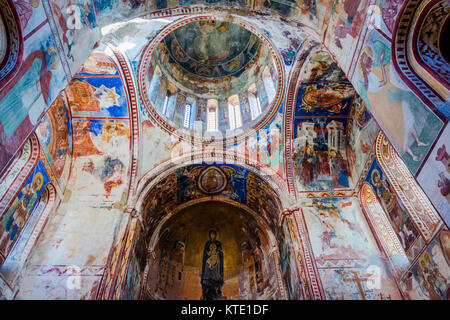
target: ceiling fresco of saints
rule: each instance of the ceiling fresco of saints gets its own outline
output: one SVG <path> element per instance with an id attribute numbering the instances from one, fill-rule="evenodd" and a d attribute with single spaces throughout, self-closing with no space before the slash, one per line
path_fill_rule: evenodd
<path id="1" fill-rule="evenodd" d="M 239 93 L 246 89 L 251 83 L 261 79 L 263 70 L 265 66 L 273 67 L 272 55 L 266 43 L 262 42 L 257 35 L 234 23 L 218 20 L 202 20 L 185 24 L 168 33 L 158 45 L 152 56 L 152 61 L 161 68 L 162 72 L 177 88 L 190 94 L 207 98 L 226 98 L 231 95 Z"/>
<path id="2" fill-rule="evenodd" d="M 191 141 L 191 137 L 201 130 L 201 137 L 196 137 L 195 142 L 199 142 L 204 136 L 206 140 L 214 138 L 217 143 L 224 141 L 227 145 L 231 143 L 227 137 L 238 136 L 240 142 L 251 133 L 250 129 L 259 130 L 269 123 L 282 104 L 284 68 L 283 58 L 272 42 L 272 36 L 263 30 L 259 31 L 244 20 L 221 19 L 203 16 L 193 19 L 186 18 L 168 25 L 153 38 L 143 50 L 142 59 L 138 60 L 139 89 L 144 108 L 160 127 L 186 141 Z"/>

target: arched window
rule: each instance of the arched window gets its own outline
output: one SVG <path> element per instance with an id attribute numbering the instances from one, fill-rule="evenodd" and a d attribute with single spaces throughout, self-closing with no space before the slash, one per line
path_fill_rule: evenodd
<path id="1" fill-rule="evenodd" d="M 207 104 L 207 131 L 212 132 L 214 132 L 218 130 L 218 114 L 217 116 L 218 110 L 218 101 L 215 99 L 208 99 Z"/>
<path id="2" fill-rule="evenodd" d="M 190 122 L 191 108 L 192 108 L 191 104 L 186 104 L 185 106 L 184 119 L 183 123 L 184 127 L 189 128 L 190 126 Z"/>
<path id="3" fill-rule="evenodd" d="M 248 91 L 248 97 L 250 108 L 251 115 L 251 119 L 253 120 L 258 117 L 261 113 L 262 112 L 257 90 L 256 85 L 257 84 L 253 83 L 249 86 Z"/>
<path id="4" fill-rule="evenodd" d="M 233 130 L 242 126 L 241 110 L 238 95 L 233 95 L 228 98 L 229 122 L 230 120 L 230 129 Z"/>
<path id="5" fill-rule="evenodd" d="M 148 94 L 152 102 L 155 102 L 160 85 L 162 77 L 162 73 L 158 65 L 154 68 L 149 68 L 149 74 L 150 82 Z"/>
<path id="6" fill-rule="evenodd" d="M 272 101 L 276 94 L 276 90 L 275 86 L 271 73 L 270 68 L 267 66 L 266 66 L 263 71 L 263 79 L 264 87 L 266 92 L 267 98 L 268 96 L 268 101 Z"/>
<path id="7" fill-rule="evenodd" d="M 170 119 L 172 117 L 175 110 L 176 100 L 177 102 L 178 89 L 176 86 L 169 82 L 168 81 L 167 87 L 167 91 L 166 95 L 164 99 L 164 104 L 162 113 Z"/>

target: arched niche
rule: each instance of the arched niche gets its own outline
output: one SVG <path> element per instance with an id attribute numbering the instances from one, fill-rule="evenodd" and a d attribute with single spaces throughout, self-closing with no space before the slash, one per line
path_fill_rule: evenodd
<path id="1" fill-rule="evenodd" d="M 37 137 L 33 134 L 25 143 L 15 159 L 11 164 L 4 172 L 0 179 L 0 213 L 2 214 L 7 207 L 12 198 L 22 185 L 28 175 L 34 167 L 39 157 L 39 143 Z"/>
<path id="2" fill-rule="evenodd" d="M 18 201 L 17 195 L 21 194 L 25 183 L 29 180 L 39 161 L 40 145 L 38 140 L 35 134 L 33 134 L 26 143 L 18 155 L 0 179 L 0 222 L 0 266 L 8 255 L 11 250 L 15 240 L 14 239 L 8 240 L 11 236 L 7 230 L 8 228 L 11 229 L 9 222 L 12 212 L 17 207 Z M 22 226 L 27 221 L 23 220 Z"/>

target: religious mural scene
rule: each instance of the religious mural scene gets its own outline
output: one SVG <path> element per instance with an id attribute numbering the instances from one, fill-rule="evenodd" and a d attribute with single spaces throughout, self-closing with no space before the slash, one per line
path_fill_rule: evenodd
<path id="1" fill-rule="evenodd" d="M 450 300 L 450 48 L 448 44 L 450 11 L 450 0 L 272 0 L 268 1 L 188 0 L 0 0 L 0 300 Z"/>

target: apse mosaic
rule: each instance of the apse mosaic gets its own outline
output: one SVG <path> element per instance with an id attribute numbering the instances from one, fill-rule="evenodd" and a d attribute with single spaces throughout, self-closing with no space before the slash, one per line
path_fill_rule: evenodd
<path id="1" fill-rule="evenodd" d="M 279 295 L 277 286 L 274 255 L 269 251 L 269 243 L 266 235 L 252 216 L 236 207 L 218 202 L 204 202 L 187 208 L 176 214 L 162 226 L 154 252 L 150 256 L 147 282 L 144 286 L 147 295 L 154 298 L 163 299 L 223 300 L 238 299 L 266 299 L 275 297 Z"/>
<path id="2" fill-rule="evenodd" d="M 0 218 L 0 261 L 4 262 L 20 237 L 29 237 L 23 226 L 37 218 L 39 198 L 47 198 L 46 187 L 54 183 L 57 205 L 51 211 L 47 225 L 30 257 L 17 298 L 49 299 L 280 299 L 449 299 L 449 234 L 434 207 L 448 224 L 450 184 L 447 115 L 447 104 L 427 101 L 428 93 L 410 89 L 408 76 L 401 72 L 400 56 L 393 45 L 401 28 L 395 22 L 405 2 L 399 0 L 359 1 L 226 1 L 156 0 L 146 1 L 76 0 L 0 1 L 0 200 L 8 203 Z M 372 187 L 378 216 L 386 216 L 387 229 L 405 252 L 410 264 L 400 274 L 380 243 L 378 227 L 355 197 L 343 197 L 357 192 L 361 184 Z M 195 164 L 173 169 L 167 159 L 200 151 L 198 142 L 210 142 L 262 166 L 259 171 L 233 164 Z M 448 65 L 437 53 L 441 44 L 435 26 L 443 23 L 446 7 L 435 7 L 443 12 L 431 11 L 419 32 L 418 55 L 445 79 Z M 381 128 L 408 168 L 394 164 L 396 172 L 411 170 L 411 181 L 387 181 L 390 173 L 374 159 L 374 141 Z M 66 282 L 72 264 L 81 265 L 82 289 L 67 291 Z M 415 193 L 414 176 L 434 206 Z M 265 179 L 267 171 L 275 172 L 276 193 Z M 143 212 L 132 211 L 136 198 L 143 199 Z M 1 274 L 0 297 L 9 289 Z M 158 180 L 149 190 L 145 188 L 149 175 Z M 38 152 L 28 161 L 29 148 L 38 146 Z M 191 141 L 191 133 L 201 131 L 203 138 Z M 232 141 L 221 141 L 221 136 L 231 131 Z M 105 53 L 114 54 L 122 72 Z M 296 72 L 299 76 L 288 83 L 287 76 Z M 284 103 L 285 86 L 292 92 Z M 145 196 L 136 194 L 134 189 L 149 191 Z M 295 209 L 282 211 L 298 201 Z M 37 142 L 23 144 L 31 136 Z M 196 203 L 179 211 L 178 207 Z"/>

